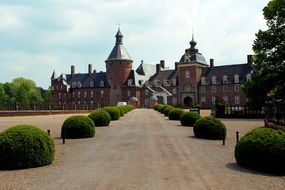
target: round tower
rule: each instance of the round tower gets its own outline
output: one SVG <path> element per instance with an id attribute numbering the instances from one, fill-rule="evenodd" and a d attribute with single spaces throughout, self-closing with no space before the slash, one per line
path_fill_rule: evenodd
<path id="1" fill-rule="evenodd" d="M 123 45 L 123 36 L 119 28 L 117 33 L 115 37 L 116 37 L 116 43 L 113 49 L 105 62 L 106 62 L 106 70 L 107 78 L 109 85 L 113 88 L 121 87 L 126 81 L 127 80 L 132 69 L 132 64 L 133 60 L 130 57 L 128 53 Z"/>

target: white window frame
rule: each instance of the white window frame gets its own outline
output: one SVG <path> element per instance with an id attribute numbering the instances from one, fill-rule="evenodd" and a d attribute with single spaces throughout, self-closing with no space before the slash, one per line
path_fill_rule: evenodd
<path id="1" fill-rule="evenodd" d="M 228 78 L 227 74 L 226 76 L 225 74 L 223 77 L 223 84 L 228 84 L 229 83 Z"/>
<path id="2" fill-rule="evenodd" d="M 206 85 L 206 79 L 207 78 L 203 77 L 201 79 L 201 85 Z"/>
<path id="3" fill-rule="evenodd" d="M 229 91 L 228 86 L 229 85 L 223 85 L 223 92 L 228 92 Z"/>
<path id="4" fill-rule="evenodd" d="M 177 80 L 175 79 L 174 78 L 172 82 L 174 87 L 175 86 L 177 85 Z"/>
<path id="5" fill-rule="evenodd" d="M 177 92 L 176 88 L 173 88 L 172 92 L 173 94 L 177 94 Z"/>
<path id="6" fill-rule="evenodd" d="M 131 95 L 131 91 L 129 89 L 127 92 L 127 97 L 130 97 Z"/>
<path id="7" fill-rule="evenodd" d="M 187 70 L 185 72 L 185 78 L 190 78 L 190 72 L 191 71 Z"/>
<path id="8" fill-rule="evenodd" d="M 206 89 L 205 91 L 205 86 L 201 86 L 200 88 L 200 92 L 203 93 L 205 93 Z"/>
<path id="9" fill-rule="evenodd" d="M 100 81 L 100 87 L 104 87 L 104 81 Z"/>
<path id="10" fill-rule="evenodd" d="M 234 77 L 234 81 L 236 84 L 239 83 L 239 75 L 236 74 Z"/>
<path id="11" fill-rule="evenodd" d="M 240 85 L 236 84 L 235 87 L 235 91 L 238 92 L 240 91 Z"/>
<path id="12" fill-rule="evenodd" d="M 216 86 L 212 86 L 211 89 L 212 93 L 216 93 L 217 89 L 216 90 Z"/>
<path id="13" fill-rule="evenodd" d="M 235 96 L 235 104 L 238 105 L 240 104 L 240 96 Z"/>
<path id="14" fill-rule="evenodd" d="M 217 84 L 216 77 L 217 76 L 214 76 L 211 78 L 212 84 Z"/>

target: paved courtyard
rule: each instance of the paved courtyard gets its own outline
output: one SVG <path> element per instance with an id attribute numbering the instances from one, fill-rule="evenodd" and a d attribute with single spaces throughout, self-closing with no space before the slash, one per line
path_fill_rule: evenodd
<path id="1" fill-rule="evenodd" d="M 166 190 L 193 189 L 210 189 L 265 190 L 272 190 L 285 189 L 285 176 L 274 176 L 245 169 L 238 166 L 234 158 L 235 134 L 237 130 L 242 135 L 252 129 L 263 125 L 262 120 L 245 120 L 229 119 L 221 120 L 226 124 L 228 131 L 228 136 L 226 140 L 226 146 L 223 146 L 221 141 L 199 139 L 195 138 L 191 127 L 181 127 L 179 121 L 170 121 L 158 112 L 146 109 L 136 109 L 126 115 L 119 120 L 111 122 L 109 127 L 97 127 L 95 138 L 75 140 L 67 140 L 64 145 L 59 137 L 62 123 L 69 115 L 36 116 L 24 117 L 0 117 L 0 132 L 13 125 L 27 123 L 36 125 L 45 130 L 50 129 L 56 145 L 56 157 L 53 164 L 45 167 L 11 171 L 0 171 L 0 189 L 24 189 L 28 190 L 35 189 L 59 190 L 64 189 L 99 189 L 143 189 L 147 190 L 156 189 Z"/>

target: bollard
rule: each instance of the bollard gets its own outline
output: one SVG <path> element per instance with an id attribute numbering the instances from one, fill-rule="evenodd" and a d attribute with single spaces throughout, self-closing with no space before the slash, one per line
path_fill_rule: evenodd
<path id="1" fill-rule="evenodd" d="M 47 132 L 50 137 L 50 130 L 48 128 Z"/>
<path id="2" fill-rule="evenodd" d="M 236 143 L 238 143 L 239 139 L 239 131 L 236 131 Z"/>
<path id="3" fill-rule="evenodd" d="M 225 130 L 223 130 L 223 146 L 225 146 Z"/>

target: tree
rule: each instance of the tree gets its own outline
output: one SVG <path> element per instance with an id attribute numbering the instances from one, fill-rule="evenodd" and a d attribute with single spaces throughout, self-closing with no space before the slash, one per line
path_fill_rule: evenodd
<path id="1" fill-rule="evenodd" d="M 260 29 L 256 35 L 256 39 L 253 45 L 253 51 L 255 52 L 253 65 L 255 73 L 251 81 L 246 83 L 244 86 L 244 90 L 247 95 L 249 99 L 249 104 L 253 107 L 260 107 L 264 105 L 265 101 L 271 99 L 285 101 L 285 33 L 285 0 L 271 0 L 263 10 L 263 14 L 267 24 L 268 29 L 263 31 Z"/>

